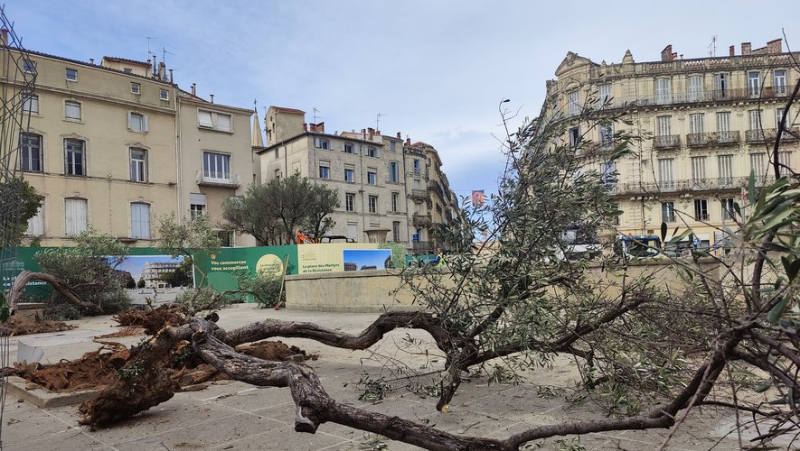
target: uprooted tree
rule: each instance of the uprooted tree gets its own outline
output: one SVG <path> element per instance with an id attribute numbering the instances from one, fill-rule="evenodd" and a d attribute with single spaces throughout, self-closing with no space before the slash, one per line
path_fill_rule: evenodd
<path id="1" fill-rule="evenodd" d="M 83 423 L 103 427 L 172 398 L 175 388 L 159 363 L 180 344 L 190 343 L 193 354 L 237 380 L 260 386 L 288 387 L 297 406 L 294 430 L 313 434 L 325 422 L 333 422 L 429 449 L 444 450 L 513 450 L 532 440 L 561 435 L 632 429 L 678 428 L 695 407 L 711 404 L 747 413 L 751 421 L 763 424 L 759 441 L 764 443 L 795 424 L 800 362 L 797 293 L 800 270 L 800 184 L 776 161 L 786 123 L 782 122 L 770 152 L 776 182 L 757 191 L 754 175 L 750 177 L 747 221 L 737 214 L 733 227 L 724 230 L 726 243 L 717 255 L 696 253 L 689 258 L 671 260 L 671 285 L 656 284 L 657 274 L 637 271 L 629 260 L 609 255 L 597 263 L 563 259 L 568 246 L 561 233 L 576 222 L 598 230 L 612 230 L 616 207 L 608 195 L 607 180 L 598 172 L 582 171 L 577 155 L 591 150 L 562 142 L 565 121 L 540 119 L 525 124 L 505 141 L 509 162 L 496 196 L 476 212 L 466 205 L 459 221 L 446 235 L 463 251 L 448 256 L 448 270 L 425 267 L 404 272 L 405 288 L 415 293 L 421 312 L 386 312 L 359 334 L 352 335 L 310 324 L 267 320 L 229 331 L 221 330 L 214 321 L 217 317 L 179 316 L 136 350 L 117 381 L 81 407 Z M 269 362 L 235 352 L 234 346 L 272 337 L 299 337 L 346 349 L 368 349 L 392 329 L 419 328 L 429 333 L 433 344 L 446 358 L 440 375 L 437 408 L 446 411 L 467 372 L 488 371 L 491 381 L 512 377 L 519 370 L 534 369 L 561 354 L 571 355 L 579 367 L 586 392 L 615 414 L 597 419 L 533 427 L 500 440 L 456 435 L 422 424 L 361 409 L 330 398 L 310 366 L 292 362 Z M 476 244 L 467 249 L 474 230 L 486 230 L 500 245 L 489 252 Z M 607 158 L 624 158 L 631 138 L 619 131 L 617 147 Z M 753 403 L 759 396 L 741 396 L 747 389 L 786 404 Z M 622 409 L 614 401 L 620 393 L 639 402 Z M 789 110 L 800 87 L 799 82 L 785 109 Z M 587 110 L 585 120 L 593 120 L 593 113 Z"/>

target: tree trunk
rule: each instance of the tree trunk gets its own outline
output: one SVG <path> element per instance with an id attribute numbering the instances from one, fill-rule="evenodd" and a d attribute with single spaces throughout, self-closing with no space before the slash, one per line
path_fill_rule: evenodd
<path id="1" fill-rule="evenodd" d="M 57 291 L 64 296 L 69 303 L 78 307 L 89 314 L 94 315 L 104 313 L 103 309 L 98 305 L 83 300 L 73 291 L 71 287 L 59 279 L 47 273 L 34 272 L 23 270 L 15 279 L 13 284 L 9 292 L 9 303 L 12 313 L 16 308 L 17 303 L 24 293 L 25 286 L 32 280 L 40 280 L 48 283 Z"/>

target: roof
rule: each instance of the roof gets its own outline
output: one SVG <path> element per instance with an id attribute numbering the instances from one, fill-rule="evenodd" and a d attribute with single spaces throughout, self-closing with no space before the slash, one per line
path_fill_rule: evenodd
<path id="1" fill-rule="evenodd" d="M 240 112 L 253 114 L 254 110 L 249 108 L 245 108 L 234 106 L 217 103 L 213 103 L 198 96 L 192 94 L 186 91 L 181 88 L 178 88 L 179 95 L 182 99 L 199 103 L 210 109 L 217 108 L 232 110 L 236 110 Z"/>
<path id="2" fill-rule="evenodd" d="M 292 108 L 274 106 L 269 107 L 278 111 L 289 113 L 298 114 L 305 114 L 305 112 L 301 110 Z"/>
<path id="3" fill-rule="evenodd" d="M 148 61 L 140 61 L 123 58 L 118 57 L 104 56 L 103 55 L 103 59 L 110 61 L 121 62 L 125 62 L 133 64 L 141 65 L 142 66 L 151 67 L 152 63 Z"/>

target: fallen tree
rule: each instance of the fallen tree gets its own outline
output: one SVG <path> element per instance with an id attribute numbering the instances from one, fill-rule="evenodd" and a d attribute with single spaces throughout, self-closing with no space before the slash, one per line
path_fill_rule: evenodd
<path id="1" fill-rule="evenodd" d="M 189 344 L 197 357 L 235 379 L 259 386 L 289 387 L 296 406 L 295 431 L 314 434 L 323 423 L 333 422 L 430 449 L 511 450 L 533 440 L 555 436 L 619 430 L 672 429 L 664 438 L 663 448 L 693 409 L 703 405 L 727 406 L 736 412 L 747 412 L 762 428 L 755 445 L 764 444 L 797 424 L 797 374 L 800 369 L 800 306 L 796 305 L 800 269 L 800 185 L 775 165 L 775 183 L 757 190 L 754 175 L 750 177 L 747 222 L 739 215 L 732 221 L 740 230 L 726 230 L 726 243 L 719 255 L 696 252 L 690 258 L 672 259 L 666 283 L 656 284 L 658 273 L 637 274 L 631 261 L 608 256 L 597 264 L 563 259 L 567 245 L 561 234 L 567 226 L 578 222 L 600 231 L 612 227 L 616 210 L 600 173 L 582 170 L 573 147 L 554 140 L 564 132 L 564 123 L 539 121 L 527 124 L 508 138 L 509 170 L 490 206 L 467 209 L 443 238 L 457 250 L 447 258 L 449 269 L 427 268 L 406 271 L 406 286 L 425 309 L 414 313 L 385 313 L 358 334 L 348 334 L 311 324 L 266 320 L 226 332 L 215 324 L 215 315 L 202 318 L 187 314 L 161 328 L 128 362 L 116 380 L 93 401 L 82 404 L 83 424 L 103 427 L 172 398 L 175 389 L 157 365 L 174 347 Z M 535 426 L 501 440 L 455 435 L 423 424 L 354 407 L 330 398 L 311 367 L 293 362 L 268 362 L 236 352 L 235 346 L 271 337 L 299 337 L 346 349 L 367 349 L 391 331 L 403 328 L 424 329 L 446 359 L 439 384 L 437 408 L 445 412 L 459 389 L 464 372 L 486 371 L 492 381 L 508 380 L 515 372 L 548 364 L 556 354 L 571 354 L 582 373 L 585 393 L 608 410 L 609 416 L 594 420 Z M 473 232 L 484 230 L 501 244 L 492 252 L 473 248 Z M 787 403 L 785 408 L 765 407 L 767 401 Z M 612 157 L 623 158 L 628 150 L 623 144 Z M 777 162 L 780 138 L 771 153 Z M 688 229 L 674 237 L 678 241 L 692 232 Z M 639 402 L 618 403 L 620 395 Z"/>

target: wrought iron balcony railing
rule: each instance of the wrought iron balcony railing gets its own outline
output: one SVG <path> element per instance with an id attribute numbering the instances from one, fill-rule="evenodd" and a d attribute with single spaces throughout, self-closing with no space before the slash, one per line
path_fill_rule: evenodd
<path id="1" fill-rule="evenodd" d="M 687 134 L 686 141 L 688 147 L 726 146 L 739 144 L 740 136 L 739 131 L 729 131 L 725 132 L 719 132 L 701 133 Z"/>
<path id="2" fill-rule="evenodd" d="M 680 147 L 680 135 L 662 135 L 660 136 L 655 136 L 653 142 L 653 146 L 656 148 L 661 149 L 676 148 Z"/>
<path id="3" fill-rule="evenodd" d="M 614 185 L 609 188 L 612 195 L 649 195 L 661 193 L 676 193 L 738 190 L 748 185 L 749 177 L 728 177 L 726 178 L 712 178 L 664 181 L 657 183 L 623 183 Z M 762 187 L 771 183 L 775 180 L 772 176 L 756 177 L 756 187 Z"/>

